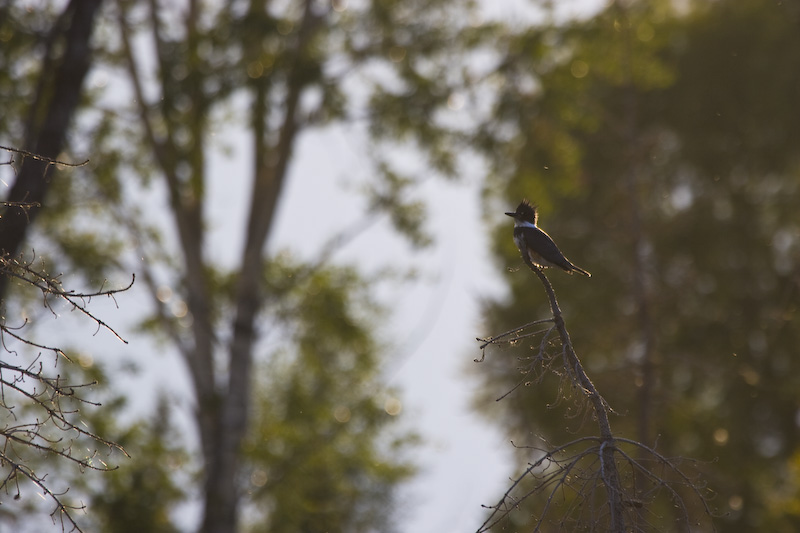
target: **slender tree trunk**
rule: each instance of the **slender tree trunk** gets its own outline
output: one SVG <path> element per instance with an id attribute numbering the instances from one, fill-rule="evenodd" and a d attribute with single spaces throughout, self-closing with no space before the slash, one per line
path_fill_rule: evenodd
<path id="1" fill-rule="evenodd" d="M 161 78 L 162 92 L 159 106 L 148 106 L 131 45 L 125 6 L 120 4 L 120 22 L 123 45 L 147 140 L 164 175 L 184 260 L 187 305 L 193 319 L 191 342 L 178 342 L 189 368 L 198 404 L 196 416 L 203 453 L 205 471 L 204 512 L 200 529 L 201 533 L 234 533 L 238 530 L 239 482 L 241 444 L 248 430 L 253 352 L 257 337 L 255 322 L 263 301 L 263 254 L 272 226 L 298 131 L 297 112 L 301 94 L 306 82 L 303 70 L 307 65 L 303 60 L 318 21 L 308 0 L 294 46 L 294 55 L 286 80 L 286 92 L 282 102 L 283 120 L 275 142 L 271 142 L 267 126 L 269 87 L 253 83 L 254 106 L 253 111 L 254 173 L 248 222 L 233 306 L 232 337 L 227 349 L 227 380 L 218 372 L 215 362 L 216 343 L 205 260 L 203 256 L 204 224 L 202 209 L 204 194 L 204 161 L 201 148 L 207 127 L 208 101 L 201 89 L 204 79 L 193 66 L 198 61 L 197 38 L 198 2 L 192 0 L 186 13 L 187 50 L 185 59 L 189 73 L 185 84 L 177 86 L 170 81 L 172 58 L 170 45 L 163 36 L 158 0 L 149 0 L 151 22 Z M 184 89 L 192 104 L 192 114 L 180 125 L 189 127 L 195 148 L 188 153 L 181 151 L 174 142 L 171 114 L 181 116 L 174 108 L 175 89 Z M 179 180 L 176 170 L 180 162 L 188 162 L 191 169 L 189 180 Z M 158 120 L 167 126 L 163 134 L 156 134 L 154 113 L 160 113 Z M 253 0 L 252 12 L 264 12 L 263 0 Z"/>
<path id="2" fill-rule="evenodd" d="M 127 67 L 137 104 L 146 142 L 150 145 L 156 164 L 161 171 L 167 186 L 171 212 L 177 232 L 184 265 L 187 307 L 192 316 L 191 341 L 183 341 L 177 336 L 176 344 L 186 362 L 197 401 L 196 421 L 205 465 L 212 461 L 217 439 L 217 421 L 220 402 L 215 379 L 214 356 L 214 337 L 203 253 L 204 232 L 201 187 L 196 186 L 193 194 L 184 194 L 185 186 L 178 177 L 177 169 L 182 157 L 173 139 L 172 126 L 165 113 L 175 99 L 174 86 L 164 80 L 170 68 L 164 59 L 169 47 L 163 39 L 157 1 L 151 0 L 150 9 L 152 28 L 162 79 L 162 97 L 161 116 L 154 120 L 153 115 L 158 112 L 159 108 L 148 105 L 143 84 L 132 45 L 128 26 L 126 4 L 119 1 L 118 21 Z M 193 122 L 191 131 L 196 138 L 202 139 L 204 122 L 199 115 L 204 106 L 200 105 Z M 192 184 L 202 179 L 202 164 L 193 163 L 192 170 L 195 174 Z M 156 134 L 155 121 L 169 126 L 163 134 Z M 204 157 L 199 148 L 193 155 L 193 162 Z M 200 95 L 194 94 L 195 101 L 201 99 Z"/>
<path id="3" fill-rule="evenodd" d="M 72 0 L 57 21 L 50 34 L 36 93 L 26 126 L 26 145 L 24 149 L 37 155 L 56 159 L 63 148 L 67 130 L 80 100 L 82 85 L 91 63 L 90 40 L 97 12 L 102 0 Z M 43 204 L 52 178 L 52 164 L 26 156 L 5 201 Z M 11 258 L 19 253 L 30 226 L 38 214 L 38 208 L 5 207 L 0 217 L 0 254 Z M 0 276 L 0 300 L 4 300 L 8 281 L 8 277 Z"/>
<path id="4" fill-rule="evenodd" d="M 277 206 L 286 177 L 298 130 L 297 111 L 304 84 L 301 70 L 303 66 L 302 57 L 313 32 L 316 20 L 311 7 L 311 1 L 307 0 L 295 52 L 294 68 L 289 72 L 286 97 L 283 102 L 284 114 L 277 142 L 271 147 L 268 142 L 264 123 L 267 111 L 266 88 L 256 84 L 254 90 L 253 134 L 254 138 L 254 176 L 246 238 L 236 291 L 233 337 L 229 349 L 228 388 L 222 400 L 216 432 L 219 438 L 207 468 L 205 513 L 201 533 L 233 533 L 237 531 L 239 490 L 237 478 L 240 468 L 241 445 L 248 429 L 251 394 L 251 372 L 256 334 L 255 321 L 263 299 L 263 253 L 274 219 Z"/>

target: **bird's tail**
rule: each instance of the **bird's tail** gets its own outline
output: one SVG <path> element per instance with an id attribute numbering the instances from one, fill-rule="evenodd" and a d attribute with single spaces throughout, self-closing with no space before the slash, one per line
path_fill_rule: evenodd
<path id="1" fill-rule="evenodd" d="M 572 271 L 578 272 L 579 273 L 588 277 L 591 277 L 591 273 L 573 264 L 571 264 Z"/>

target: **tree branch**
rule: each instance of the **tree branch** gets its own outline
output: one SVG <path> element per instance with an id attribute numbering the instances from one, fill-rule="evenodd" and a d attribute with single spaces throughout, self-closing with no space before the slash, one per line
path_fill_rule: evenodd
<path id="1" fill-rule="evenodd" d="M 536 273 L 543 285 L 548 296 L 555 325 L 558 331 L 568 366 L 577 383 L 589 401 L 603 441 L 601 445 L 600 454 L 602 469 L 602 478 L 609 496 L 608 503 L 611 516 L 611 531 L 618 533 L 625 533 L 625 521 L 623 513 L 622 490 L 619 476 L 614 456 L 614 439 L 608 415 L 611 410 L 604 398 L 599 393 L 586 372 L 574 349 L 552 286 L 541 268 L 533 264 L 526 255 L 522 254 L 527 265 Z"/>
<path id="2" fill-rule="evenodd" d="M 98 456 L 98 452 L 87 447 L 87 440 L 104 446 L 110 451 L 117 450 L 128 456 L 121 446 L 102 437 L 90 429 L 80 417 L 80 408 L 85 405 L 94 406 L 100 405 L 83 397 L 81 393 L 97 382 L 73 382 L 59 375 L 53 377 L 46 375 L 41 359 L 43 351 L 53 352 L 56 365 L 62 359 L 72 362 L 60 348 L 39 343 L 25 337 L 21 331 L 28 323 L 26 318 L 21 326 L 11 327 L 2 319 L 0 323 L 0 346 L 16 358 L 26 357 L 30 350 L 16 350 L 15 342 L 39 352 L 27 364 L 15 365 L 0 359 L 0 408 L 6 415 L 0 430 L 0 466 L 5 477 L 0 476 L 0 490 L 7 490 L 12 485 L 20 492 L 19 479 L 26 478 L 39 488 L 43 496 L 50 499 L 56 505 L 50 516 L 61 521 L 62 529 L 67 525 L 72 532 L 81 530 L 71 513 L 83 509 L 83 505 L 70 505 L 62 498 L 66 492 L 54 492 L 45 481 L 47 475 L 38 475 L 30 465 L 30 453 L 59 458 L 77 465 L 82 471 L 88 469 L 106 471 L 115 469 Z M 41 270 L 35 270 L 30 263 L 0 258 L 0 277 L 17 279 L 23 286 L 33 288 L 41 293 L 44 306 L 55 314 L 51 300 L 62 300 L 97 324 L 98 329 L 106 329 L 124 342 L 117 332 L 87 308 L 93 297 L 102 296 L 111 297 L 132 287 L 133 279 L 127 287 L 84 292 L 64 289 L 58 279 Z"/>
<path id="3" fill-rule="evenodd" d="M 561 446 L 545 449 L 529 447 L 541 455 L 522 474 L 512 480 L 512 484 L 495 505 L 487 507 L 492 511 L 477 532 L 485 532 L 496 526 L 527 499 L 539 493 L 543 500 L 533 531 L 540 531 L 545 525 L 545 520 L 556 512 L 561 512 L 561 519 L 555 521 L 560 528 L 567 530 L 602 527 L 613 533 L 624 533 L 630 529 L 641 532 L 638 522 L 642 510 L 659 497 L 667 498 L 678 511 L 678 518 L 688 525 L 690 521 L 690 510 L 678 488 L 686 487 L 701 501 L 706 515 L 712 515 L 699 486 L 680 469 L 676 461 L 668 459 L 644 444 L 628 439 L 617 437 L 613 434 L 608 416 L 612 410 L 590 379 L 574 349 L 553 288 L 543 271 L 524 256 L 525 262 L 541 281 L 549 300 L 552 318 L 537 320 L 492 337 L 478 339 L 483 356 L 475 362 L 483 362 L 487 346 L 515 343 L 518 339 L 542 335 L 537 351 L 523 368 L 524 378 L 498 400 L 502 399 L 529 380 L 529 374 L 538 372 L 537 380 L 541 379 L 548 370 L 561 376 L 566 375 L 586 399 L 600 434 L 579 438 Z M 548 351 L 549 335 L 557 330 L 561 345 L 560 358 Z M 636 459 L 622 447 L 627 446 L 639 454 Z M 527 331 L 552 321 L 552 327 Z M 565 372 L 553 367 L 559 359 Z M 647 459 L 655 463 L 654 467 L 647 466 Z M 604 491 L 597 491 L 596 487 L 603 487 Z"/>

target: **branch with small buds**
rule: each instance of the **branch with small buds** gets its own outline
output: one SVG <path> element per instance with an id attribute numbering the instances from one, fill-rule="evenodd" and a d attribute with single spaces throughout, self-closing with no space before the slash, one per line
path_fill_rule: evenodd
<path id="1" fill-rule="evenodd" d="M 19 326 L 9 326 L 4 316 L 0 321 L 0 344 L 6 353 L 16 359 L 24 358 L 32 350 L 33 355 L 25 364 L 14 364 L 9 357 L 0 357 L 0 411 L 6 413 L 0 431 L 0 491 L 15 491 L 14 499 L 20 498 L 20 481 L 26 479 L 39 489 L 42 496 L 55 504 L 51 515 L 54 522 L 60 521 L 62 530 L 81 531 L 72 513 L 84 509 L 83 504 L 75 505 L 69 503 L 63 498 L 67 491 L 54 491 L 46 481 L 47 475 L 37 473 L 30 460 L 33 456 L 55 457 L 73 464 L 81 470 L 111 471 L 117 469 L 105 463 L 96 449 L 87 454 L 86 439 L 111 453 L 117 451 L 128 456 L 123 447 L 100 436 L 83 423 L 79 408 L 83 406 L 100 406 L 85 397 L 85 391 L 97 382 L 74 382 L 60 375 L 51 376 L 45 370 L 43 354 L 52 353 L 55 357 L 55 365 L 61 360 L 71 363 L 70 357 L 60 348 L 31 340 L 24 332 L 29 321 L 25 318 Z M 24 286 L 40 292 L 44 307 L 56 316 L 53 306 L 56 301 L 65 301 L 68 306 L 96 324 L 98 331 L 105 329 L 121 341 L 127 343 L 116 331 L 88 308 L 92 299 L 103 296 L 115 299 L 116 295 L 131 288 L 135 278 L 125 287 L 82 292 L 65 289 L 58 276 L 52 276 L 42 268 L 34 268 L 34 260 L 26 261 L 0 257 L 0 276 L 17 280 Z"/>

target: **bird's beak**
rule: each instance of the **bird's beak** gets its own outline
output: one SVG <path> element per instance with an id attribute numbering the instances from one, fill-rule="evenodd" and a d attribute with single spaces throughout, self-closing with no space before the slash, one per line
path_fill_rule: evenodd
<path id="1" fill-rule="evenodd" d="M 517 214 L 513 212 L 506 212 L 505 215 L 512 217 L 513 217 Z"/>

